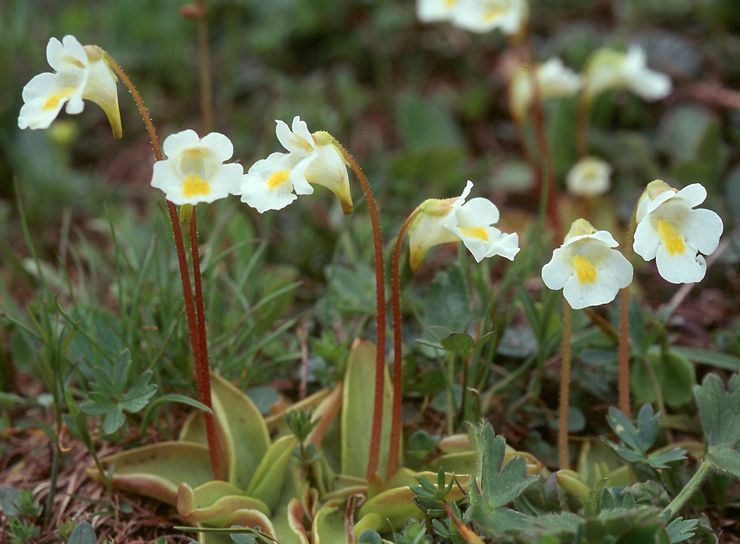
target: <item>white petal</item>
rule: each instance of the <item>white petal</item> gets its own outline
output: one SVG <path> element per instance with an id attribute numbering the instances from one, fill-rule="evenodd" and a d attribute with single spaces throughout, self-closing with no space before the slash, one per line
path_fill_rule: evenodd
<path id="1" fill-rule="evenodd" d="M 671 255 L 664 246 L 660 245 L 657 251 L 656 260 L 659 274 L 667 281 L 677 284 L 682 283 L 692 283 L 701 281 L 706 273 L 706 263 L 703 257 L 699 255 L 688 246 L 683 253 Z"/>
<path id="2" fill-rule="evenodd" d="M 459 226 L 463 227 L 467 226 L 490 225 L 497 223 L 501 214 L 493 202 L 485 198 L 478 197 L 468 201 L 454 211 Z"/>
<path id="3" fill-rule="evenodd" d="M 54 94 L 60 87 L 60 80 L 58 74 L 46 72 L 34 76 L 24 87 L 22 91 L 22 97 L 24 102 L 29 102 L 32 100 L 40 98 L 46 98 Z"/>
<path id="4" fill-rule="evenodd" d="M 211 181 L 214 191 L 218 188 L 218 198 L 223 198 L 229 195 L 234 195 L 239 194 L 241 184 L 244 173 L 242 165 L 237 163 L 229 163 L 221 166 L 216 174 Z"/>
<path id="5" fill-rule="evenodd" d="M 196 147 L 201 143 L 197 133 L 192 128 L 169 135 L 164 141 L 163 146 L 163 152 L 167 157 L 172 158 L 176 156 L 184 150 L 190 147 Z"/>
<path id="6" fill-rule="evenodd" d="M 201 145 L 208 147 L 218 158 L 222 162 L 229 160 L 233 155 L 234 148 L 230 139 L 226 136 L 217 132 L 211 132 L 200 140 Z"/>
<path id="7" fill-rule="evenodd" d="M 615 299 L 618 290 L 607 284 L 599 281 L 583 284 L 574 276 L 567 281 L 563 289 L 563 295 L 573 309 L 578 309 L 605 304 L 611 302 Z"/>
<path id="8" fill-rule="evenodd" d="M 520 250 L 518 239 L 518 234 L 514 233 L 503 234 L 496 239 L 493 243 L 489 245 L 489 250 L 485 257 L 490 257 L 498 255 L 510 260 L 513 260 Z"/>
<path id="9" fill-rule="evenodd" d="M 63 53 L 68 62 L 72 62 L 79 63 L 84 66 L 88 64 L 88 58 L 84 48 L 80 42 L 72 35 L 65 35 L 62 40 L 63 48 Z"/>
<path id="10" fill-rule="evenodd" d="M 81 113 L 84 109 L 84 102 L 82 98 L 79 94 L 77 94 L 70 97 L 67 102 L 65 110 L 67 114 L 77 114 Z"/>
<path id="11" fill-rule="evenodd" d="M 169 199 L 170 194 L 172 194 L 180 188 L 180 181 L 172 168 L 172 163 L 167 160 L 161 160 L 155 162 L 153 166 L 153 173 L 151 183 L 152 187 L 162 190 Z"/>
<path id="12" fill-rule="evenodd" d="M 313 152 L 314 146 L 313 138 L 309 132 L 306 123 L 301 121 L 299 116 L 295 116 L 292 123 L 293 129 L 292 131 L 286 123 L 280 120 L 276 120 L 276 135 L 281 144 L 288 152 L 304 154 Z"/>
<path id="13" fill-rule="evenodd" d="M 313 194 L 314 190 L 307 176 L 307 173 L 317 159 L 317 154 L 315 153 L 301 159 L 300 155 L 294 158 L 300 159 L 291 169 L 290 180 L 297 195 L 308 195 Z M 292 152 L 290 155 L 295 155 Z"/>
<path id="14" fill-rule="evenodd" d="M 551 260 L 542 268 L 541 275 L 544 283 L 550 290 L 558 290 L 563 288 L 568 281 L 573 276 L 574 271 L 567 258 L 568 252 L 562 248 L 558 248 L 554 250 Z"/>
<path id="15" fill-rule="evenodd" d="M 273 153 L 266 158 L 256 162 L 242 178 L 239 191 L 242 200 L 262 213 L 268 210 L 280 210 L 298 198 L 293 192 L 293 169 L 297 166 L 295 154 L 279 153 Z M 281 171 L 290 171 L 290 176 L 284 183 L 271 189 L 267 184 L 269 178 L 275 173 Z"/>
<path id="16" fill-rule="evenodd" d="M 704 202 L 707 196 L 707 191 L 701 184 L 697 183 L 688 185 L 676 193 L 675 197 L 683 198 L 688 204 L 688 206 L 692 208 Z"/>
<path id="17" fill-rule="evenodd" d="M 631 285 L 633 278 L 633 268 L 629 261 L 617 250 L 610 250 L 602 260 L 597 268 L 598 272 L 597 281 L 602 282 L 611 289 L 621 289 Z"/>
<path id="18" fill-rule="evenodd" d="M 22 129 L 30 128 L 31 129 L 44 129 L 49 127 L 61 110 L 66 101 L 60 101 L 58 105 L 52 109 L 45 109 L 44 106 L 45 99 L 39 98 L 22 105 L 18 119 L 18 127 Z"/>
<path id="19" fill-rule="evenodd" d="M 646 261 L 654 259 L 661 241 L 658 233 L 653 226 L 649 217 L 645 217 L 638 224 L 635 231 L 633 245 L 633 250 Z"/>
<path id="20" fill-rule="evenodd" d="M 653 199 L 649 203 L 646 210 L 646 214 L 650 214 L 656 210 L 664 203 L 672 199 L 676 196 L 677 192 L 673 190 L 666 190 L 659 194 Z"/>
<path id="21" fill-rule="evenodd" d="M 463 191 L 454 204 L 454 208 L 458 208 L 462 206 L 467 198 L 470 194 L 474 185 L 474 184 L 471 180 L 467 180 L 466 185 Z"/>
<path id="22" fill-rule="evenodd" d="M 688 216 L 681 229 L 686 241 L 700 252 L 706 255 L 709 255 L 716 250 L 723 230 L 723 223 L 719 215 L 713 211 L 705 209 L 696 209 L 690 211 Z"/>

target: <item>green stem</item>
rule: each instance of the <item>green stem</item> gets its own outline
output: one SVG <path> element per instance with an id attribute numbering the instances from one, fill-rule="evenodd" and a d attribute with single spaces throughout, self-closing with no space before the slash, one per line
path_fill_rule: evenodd
<path id="1" fill-rule="evenodd" d="M 679 493 L 665 508 L 662 512 L 662 516 L 669 520 L 673 518 L 676 514 L 685 504 L 689 499 L 700 487 L 704 481 L 711 473 L 713 469 L 713 464 L 705 459 L 700 465 L 696 472 Z"/>

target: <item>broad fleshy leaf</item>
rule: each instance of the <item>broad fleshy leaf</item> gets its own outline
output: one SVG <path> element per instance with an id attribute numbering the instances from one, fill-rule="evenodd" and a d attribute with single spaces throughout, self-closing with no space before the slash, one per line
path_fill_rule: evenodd
<path id="1" fill-rule="evenodd" d="M 184 482 L 192 487 L 196 487 L 213 480 L 213 476 L 207 448 L 199 444 L 172 441 L 159 443 L 121 452 L 101 459 L 102 465 L 112 473 L 112 484 L 114 488 L 132 492 L 157 499 L 172 505 L 177 505 L 177 487 Z M 97 469 L 91 467 L 88 471 L 89 476 L 97 481 L 103 481 Z"/>
<path id="2" fill-rule="evenodd" d="M 279 500 L 287 472 L 287 468 L 294 450 L 297 445 L 297 440 L 292 436 L 284 436 L 275 441 L 266 452 L 255 472 L 247 488 L 247 495 L 257 498 L 265 502 L 270 508 L 274 508 Z"/>
<path id="3" fill-rule="evenodd" d="M 259 500 L 245 495 L 237 488 L 226 482 L 214 480 L 194 489 L 185 483 L 181 484 L 178 489 L 177 509 L 179 514 L 190 523 L 207 525 L 217 527 L 226 527 L 231 526 L 228 522 L 233 512 L 241 510 L 256 510 L 268 515 L 270 511 L 267 505 Z"/>
<path id="4" fill-rule="evenodd" d="M 341 421 L 341 473 L 362 478 L 366 476 L 371 435 L 374 402 L 375 346 L 370 341 L 356 340 L 349 355 L 344 382 Z M 386 470 L 388 446 L 390 435 L 392 408 L 392 388 L 386 366 L 384 364 L 385 380 L 385 390 L 383 408 L 383 428 L 378 467 L 379 473 L 384 474 Z"/>

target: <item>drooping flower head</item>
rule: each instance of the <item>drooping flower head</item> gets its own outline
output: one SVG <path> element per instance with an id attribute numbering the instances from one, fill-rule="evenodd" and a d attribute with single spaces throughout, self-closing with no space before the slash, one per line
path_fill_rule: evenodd
<path id="1" fill-rule="evenodd" d="M 455 26 L 477 33 L 487 33 L 497 28 L 506 35 L 517 35 L 523 30 L 528 18 L 528 5 L 526 0 L 460 0 L 454 10 L 452 22 Z"/>
<path id="2" fill-rule="evenodd" d="M 242 200 L 262 213 L 268 210 L 278 210 L 288 205 L 296 199 L 298 195 L 313 194 L 312 184 L 324 186 L 333 192 L 339 200 L 345 213 L 351 213 L 353 206 L 347 169 L 343 156 L 330 134 L 323 132 L 310 133 L 306 124 L 299 116 L 295 116 L 290 127 L 284 122 L 278 119 L 276 129 L 277 138 L 287 151 L 286 153 L 277 152 L 255 163 L 243 178 L 240 190 Z"/>
<path id="3" fill-rule="evenodd" d="M 670 93 L 672 86 L 670 78 L 666 75 L 648 68 L 644 50 L 638 46 L 631 46 L 626 53 L 608 49 L 600 49 L 594 52 L 588 62 L 585 71 L 585 96 L 590 100 L 606 90 L 625 88 L 646 100 L 657 100 L 665 97 Z"/>
<path id="4" fill-rule="evenodd" d="M 108 119 L 115 137 L 121 137 L 122 131 L 116 84 L 117 78 L 108 65 L 101 49 L 95 46 L 82 46 L 74 36 L 66 35 L 61 41 L 56 38 L 51 38 L 48 43 L 46 53 L 48 64 L 56 71 L 42 73 L 33 77 L 23 89 L 22 96 L 24 103 L 20 111 L 18 122 L 19 129 L 47 129 L 65 105 L 67 114 L 77 114 L 83 112 L 85 99 L 95 103 L 102 108 Z"/>
<path id="5" fill-rule="evenodd" d="M 606 162 L 596 157 L 585 157 L 577 162 L 567 174 L 566 183 L 568 189 L 571 194 L 588 197 L 596 196 L 607 192 L 610 187 L 610 178 L 612 170 L 611 166 Z"/>
<path id="6" fill-rule="evenodd" d="M 237 194 L 243 174 L 242 165 L 235 163 L 223 164 L 233 156 L 233 144 L 224 134 L 212 132 L 201 139 L 194 130 L 186 130 L 168 136 L 163 143 L 163 152 L 167 158 L 154 164 L 151 186 L 163 190 L 167 199 L 177 205 L 207 203 L 226 197 L 231 194 Z"/>
<path id="7" fill-rule="evenodd" d="M 497 254 L 512 261 L 519 250 L 517 233 L 507 234 L 492 226 L 499 221 L 499 210 L 490 200 L 483 198 L 474 198 L 466 202 L 474 183 L 469 181 L 460 197 L 445 199 L 429 199 L 420 205 L 409 228 L 410 263 L 412 270 L 418 270 L 428 250 L 432 247 L 440 244 L 461 241 L 472 254 L 477 262 Z"/>
<path id="8" fill-rule="evenodd" d="M 581 78 L 577 73 L 565 66 L 559 58 L 552 58 L 535 68 L 535 75 L 541 99 L 570 96 L 576 94 L 581 87 Z M 510 84 L 509 94 L 510 106 L 513 115 L 517 120 L 522 121 L 533 99 L 534 94 L 531 76 L 529 67 L 519 66 L 515 72 Z"/>
<path id="9" fill-rule="evenodd" d="M 416 4 L 417 14 L 420 21 L 425 22 L 431 22 L 448 21 L 452 20 L 455 9 L 458 8 L 461 0 L 417 0 Z"/>
<path id="10" fill-rule="evenodd" d="M 658 271 L 663 278 L 672 283 L 689 283 L 701 281 L 706 273 L 706 262 L 701 254 L 710 255 L 717 248 L 723 229 L 722 219 L 713 211 L 705 209 L 693 209 L 706 199 L 707 193 L 705 188 L 699 183 L 690 184 L 679 191 L 659 179 L 649 183 L 640 199 L 636 214 L 637 226 L 635 231 L 633 248 L 635 252 L 647 261 L 656 260 Z"/>
<path id="11" fill-rule="evenodd" d="M 633 269 L 629 261 L 615 248 L 619 245 L 608 231 L 596 231 L 592 225 L 584 219 L 578 219 L 572 225 L 561 247 L 555 250 L 551 260 L 542 268 L 542 279 L 548 288 L 554 290 L 563 289 L 563 295 L 572 308 L 577 309 L 608 303 L 614 300 L 619 290 L 626 287 L 632 282 Z"/>

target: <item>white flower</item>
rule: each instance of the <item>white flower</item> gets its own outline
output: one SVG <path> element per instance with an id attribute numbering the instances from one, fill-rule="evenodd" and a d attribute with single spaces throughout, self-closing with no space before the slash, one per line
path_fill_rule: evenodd
<path id="1" fill-rule="evenodd" d="M 436 22 L 440 21 L 451 20 L 455 10 L 459 5 L 461 0 L 417 0 L 416 6 L 419 19 L 423 22 Z"/>
<path id="2" fill-rule="evenodd" d="M 237 194 L 243 173 L 242 165 L 235 163 L 223 164 L 233 156 L 233 146 L 230 140 L 222 134 L 213 132 L 200 139 L 194 130 L 186 130 L 171 135 L 166 138 L 163 145 L 163 151 L 167 159 L 158 161 L 154 164 L 151 186 L 163 190 L 167 199 L 177 205 L 205 203 L 209 203 L 232 194 Z"/>
<path id="3" fill-rule="evenodd" d="M 458 6 L 454 9 L 452 23 L 457 26 L 476 33 L 485 33 L 498 28 L 506 35 L 515 35 L 520 33 L 526 23 L 528 15 L 528 6 L 526 0 L 459 0 Z"/>
<path id="4" fill-rule="evenodd" d="M 299 116 L 295 116 L 292 122 L 292 128 L 282 121 L 276 121 L 276 136 L 288 153 L 274 153 L 254 164 L 243 178 L 240 189 L 241 199 L 261 213 L 265 211 L 281 209 L 296 199 L 296 195 L 313 194 L 312 184 L 322 185 L 332 191 L 339 199 L 345 213 L 351 213 L 353 206 L 347 169 L 342 153 L 335 144 L 333 138 L 326 132 L 310 133 L 306 124 Z"/>
<path id="5" fill-rule="evenodd" d="M 561 247 L 555 250 L 551 260 L 542 268 L 542 279 L 548 288 L 554 290 L 563 289 L 563 295 L 572 308 L 577 309 L 608 303 L 615 299 L 619 289 L 627 287 L 633 279 L 633 267 L 619 251 L 612 249 L 619 245 L 608 231 L 596 231 L 590 223 L 582 218 L 574 222 Z"/>
<path id="6" fill-rule="evenodd" d="M 612 170 L 611 166 L 606 162 L 596 157 L 585 157 L 577 162 L 567 174 L 566 182 L 568 190 L 574 195 L 590 197 L 602 194 L 608 191 L 610 187 L 610 178 Z"/>
<path id="7" fill-rule="evenodd" d="M 409 228 L 410 264 L 413 270 L 418 270 L 427 251 L 433 246 L 445 243 L 461 241 L 472 254 L 477 262 L 497 254 L 512 261 L 519 250 L 517 233 L 507 234 L 492 226 L 499 221 L 499 210 L 489 199 L 477 198 L 465 201 L 473 186 L 473 182 L 469 181 L 460 197 L 447 199 L 429 199 L 420 205 Z"/>
<path id="8" fill-rule="evenodd" d="M 611 89 L 625 88 L 646 100 L 655 100 L 663 98 L 670 93 L 672 86 L 670 78 L 664 74 L 652 70 L 647 67 L 645 51 L 639 46 L 631 46 L 627 53 L 606 49 L 597 50 L 588 61 L 585 73 L 585 92 L 587 97 L 591 99 L 602 92 Z"/>
<path id="9" fill-rule="evenodd" d="M 708 209 L 693 209 L 705 200 L 707 193 L 704 187 L 698 183 L 691 184 L 678 191 L 660 180 L 655 180 L 648 185 L 639 202 L 636 216 L 637 222 L 633 245 L 634 251 L 647 261 L 656 259 L 658 271 L 663 278 L 672 283 L 689 283 L 701 281 L 706 273 L 706 263 L 704 257 L 699 254 L 709 255 L 717 248 L 723 229 L 723 224 L 719 215 Z"/>
<path id="10" fill-rule="evenodd" d="M 573 95 L 578 92 L 581 86 L 581 78 L 577 73 L 565 66 L 559 58 L 552 58 L 537 67 L 535 71 L 540 98 L 561 97 Z M 510 107 L 513 115 L 520 121 L 524 118 L 533 98 L 533 91 L 530 70 L 527 66 L 520 66 L 515 72 L 510 85 Z"/>
<path id="11" fill-rule="evenodd" d="M 61 42 L 56 38 L 51 38 L 48 43 L 46 53 L 48 64 L 56 71 L 42 73 L 32 78 L 23 89 L 22 96 L 24 103 L 19 113 L 18 128 L 47 129 L 65 105 L 67 114 L 78 114 L 84 110 L 84 100 L 89 100 L 101 107 L 107 116 L 115 137 L 121 137 L 122 131 L 116 84 L 117 78 L 106 63 L 102 50 L 95 46 L 82 46 L 74 36 L 66 35 Z"/>

